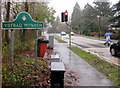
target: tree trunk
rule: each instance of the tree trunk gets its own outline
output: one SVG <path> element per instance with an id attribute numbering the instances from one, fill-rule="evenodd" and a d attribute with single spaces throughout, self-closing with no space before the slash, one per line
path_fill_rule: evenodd
<path id="1" fill-rule="evenodd" d="M 22 32 L 20 31 L 20 33 L 22 33 L 21 42 L 25 42 L 25 36 L 26 36 L 26 32 L 27 30 L 25 30 L 24 28 Z M 27 1 L 25 2 L 25 11 L 28 12 L 28 2 Z M 21 35 L 21 34 L 20 35 Z"/>
<path id="2" fill-rule="evenodd" d="M 2 67 L 2 35 L 1 22 L 1 0 L 0 2 L 0 72 L 3 72 L 1 71 Z M 2 83 L 2 77 L 0 75 L 0 80 Z M 2 84 L 0 82 L 0 87 L 2 87 Z"/>
<path id="3" fill-rule="evenodd" d="M 7 9 L 6 20 L 5 21 L 9 22 L 10 16 L 10 2 L 7 2 Z M 8 45 L 9 41 L 9 31 L 7 30 L 5 30 L 5 41 Z"/>
<path id="4" fill-rule="evenodd" d="M 28 12 L 28 2 L 26 0 L 25 5 L 25 11 Z"/>

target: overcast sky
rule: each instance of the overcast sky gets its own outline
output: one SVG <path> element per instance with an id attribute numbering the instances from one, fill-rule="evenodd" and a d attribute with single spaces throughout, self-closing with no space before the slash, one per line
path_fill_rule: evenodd
<path id="1" fill-rule="evenodd" d="M 63 11 L 67 10 L 69 14 L 69 17 L 73 11 L 74 5 L 75 7 L 75 5 L 77 1 L 81 9 L 83 9 L 85 4 L 88 3 L 93 6 L 94 4 L 93 5 L 94 0 L 50 0 L 50 2 L 49 6 L 54 8 L 56 12 L 55 16 L 61 16 L 61 12 L 65 12 Z M 120 0 L 108 0 L 113 4 L 114 4 L 118 2 Z M 104 0 L 99 0 L 102 1 L 106 1 Z"/>

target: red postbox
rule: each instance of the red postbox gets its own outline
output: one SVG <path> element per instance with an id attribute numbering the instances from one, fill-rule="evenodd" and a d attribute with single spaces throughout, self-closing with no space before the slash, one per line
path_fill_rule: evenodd
<path id="1" fill-rule="evenodd" d="M 40 56 L 43 57 L 46 51 L 47 45 L 48 44 L 42 43 L 40 45 Z"/>
<path id="2" fill-rule="evenodd" d="M 40 57 L 40 56 L 43 57 L 46 51 L 47 45 L 49 42 L 50 41 L 46 40 L 39 38 L 37 42 L 37 56 Z"/>

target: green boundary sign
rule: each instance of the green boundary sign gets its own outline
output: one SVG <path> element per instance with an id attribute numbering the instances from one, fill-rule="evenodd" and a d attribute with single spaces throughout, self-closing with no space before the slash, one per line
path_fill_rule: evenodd
<path id="1" fill-rule="evenodd" d="M 35 22 L 31 17 L 29 13 L 25 12 L 20 12 L 22 13 L 19 13 L 14 21 L 10 22 L 2 22 L 2 29 L 37 29 L 38 28 L 39 29 L 44 28 L 44 23 L 42 22 Z"/>

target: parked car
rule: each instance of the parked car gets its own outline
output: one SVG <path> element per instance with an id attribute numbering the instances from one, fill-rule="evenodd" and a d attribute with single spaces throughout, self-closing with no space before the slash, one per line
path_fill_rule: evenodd
<path id="1" fill-rule="evenodd" d="M 66 35 L 66 32 L 63 31 L 59 34 L 63 35 Z"/>
<path id="2" fill-rule="evenodd" d="M 71 32 L 71 36 L 75 36 L 75 33 L 73 32 Z"/>
<path id="3" fill-rule="evenodd" d="M 116 56 L 120 55 L 120 39 L 118 42 L 114 43 L 110 46 L 110 52 L 112 56 Z"/>

